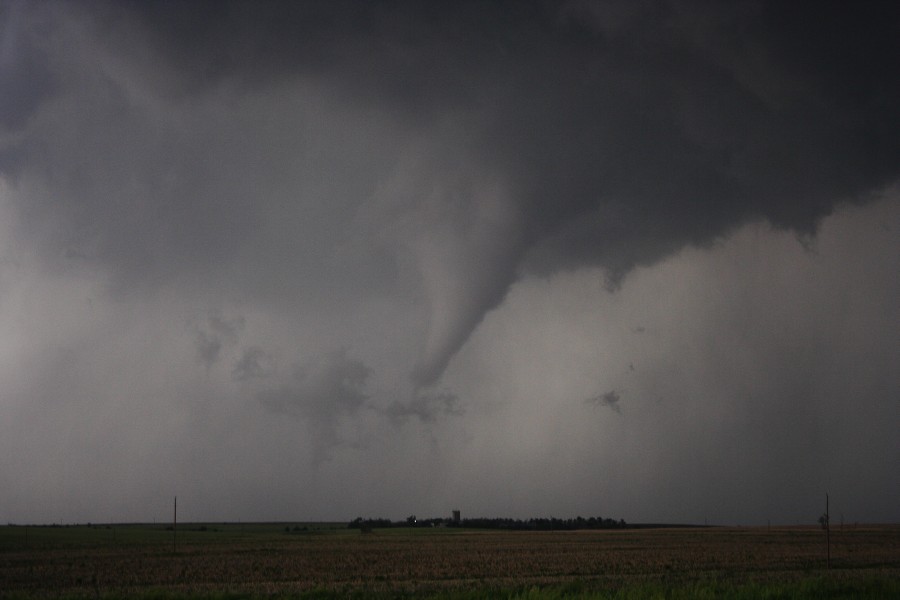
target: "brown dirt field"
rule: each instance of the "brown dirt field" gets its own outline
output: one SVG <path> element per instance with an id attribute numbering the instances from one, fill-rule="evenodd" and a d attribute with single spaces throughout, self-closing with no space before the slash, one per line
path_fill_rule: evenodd
<path id="1" fill-rule="evenodd" d="M 826 571 L 824 532 L 810 528 L 724 528 L 549 532 L 517 532 L 445 530 L 377 530 L 370 534 L 340 530 L 288 536 L 274 527 L 269 532 L 186 534 L 173 554 L 171 533 L 157 532 L 97 540 L 87 535 L 54 544 L 51 534 L 33 535 L 29 544 L 5 542 L 0 548 L 0 595 L 15 592 L 29 596 L 131 594 L 144 591 L 286 593 L 309 590 L 425 592 L 455 589 L 509 588 L 583 582 L 593 588 L 610 589 L 637 582 L 681 583 L 712 580 L 742 582 L 790 581 Z M 900 579 L 900 526 L 849 528 L 832 532 L 830 575 L 853 577 L 872 575 Z"/>

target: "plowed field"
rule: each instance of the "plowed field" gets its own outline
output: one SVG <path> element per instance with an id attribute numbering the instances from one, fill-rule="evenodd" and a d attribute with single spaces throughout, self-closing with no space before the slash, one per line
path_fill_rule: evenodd
<path id="1" fill-rule="evenodd" d="M 900 579 L 900 527 L 857 527 L 831 533 L 831 567 L 827 570 L 824 532 L 814 528 L 732 529 L 716 528 L 554 532 L 503 532 L 499 531 L 388 529 L 366 533 L 340 528 L 269 525 L 210 525 L 179 532 L 174 550 L 172 532 L 162 527 L 142 526 L 34 528 L 0 527 L 0 594 L 27 597 L 142 595 L 150 593 L 288 595 L 314 590 L 344 594 L 405 594 L 424 595 L 453 590 L 513 590 L 577 584 L 580 589 L 613 590 L 644 581 L 677 586 L 712 580 L 736 584 L 789 582 L 820 575 L 850 580 L 865 578 Z"/>

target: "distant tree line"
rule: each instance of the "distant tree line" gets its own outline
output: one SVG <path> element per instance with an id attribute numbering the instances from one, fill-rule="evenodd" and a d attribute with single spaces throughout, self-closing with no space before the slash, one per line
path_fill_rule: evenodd
<path id="1" fill-rule="evenodd" d="M 507 518 L 471 518 L 455 521 L 450 518 L 440 518 L 418 519 L 413 515 L 402 521 L 392 521 L 384 518 L 370 519 L 365 519 L 358 517 L 348 524 L 348 528 L 369 531 L 376 528 L 409 527 L 451 527 L 485 529 L 540 531 L 573 530 L 588 529 L 619 529 L 629 527 L 623 519 L 616 520 L 609 518 L 594 517 L 584 518 L 580 516 L 568 519 L 552 518 L 531 518 L 526 520 Z"/>

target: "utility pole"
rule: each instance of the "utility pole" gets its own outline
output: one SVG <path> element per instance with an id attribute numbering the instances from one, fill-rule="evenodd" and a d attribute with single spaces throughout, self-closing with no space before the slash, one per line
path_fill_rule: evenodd
<path id="1" fill-rule="evenodd" d="M 826 495 L 826 507 L 825 518 L 826 540 L 826 552 L 827 568 L 830 568 L 830 525 L 829 502 L 829 497 L 827 492 Z"/>
<path id="2" fill-rule="evenodd" d="M 173 516 L 173 553 L 177 552 L 176 551 L 177 527 L 177 495 L 174 499 Z"/>

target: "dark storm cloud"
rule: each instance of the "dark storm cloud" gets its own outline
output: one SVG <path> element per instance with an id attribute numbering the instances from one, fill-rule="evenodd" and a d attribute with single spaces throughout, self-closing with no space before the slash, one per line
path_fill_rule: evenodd
<path id="1" fill-rule="evenodd" d="M 328 458 L 331 449 L 342 442 L 339 430 L 344 420 L 353 418 L 365 407 L 368 399 L 366 387 L 371 371 L 362 361 L 350 357 L 344 349 L 315 358 L 295 366 L 293 377 L 279 387 L 268 388 L 257 393 L 256 399 L 265 407 L 275 413 L 290 416 L 306 422 L 314 453 L 313 459 L 315 463 Z"/>
<path id="2" fill-rule="evenodd" d="M 759 502 L 784 518 L 801 519 L 825 485 L 859 491 L 853 510 L 880 518 L 896 515 L 896 444 L 897 268 L 900 54 L 896 3 L 622 1 L 300 2 L 80 1 L 0 2 L 0 465 L 10 519 L 146 519 L 174 488 L 192 493 L 208 516 L 341 519 L 360 512 L 393 515 L 400 495 L 417 512 L 444 513 L 450 501 L 471 514 L 582 514 L 598 504 L 623 517 L 694 519 L 710 506 L 733 519 L 762 519 Z"/>
<path id="3" fill-rule="evenodd" d="M 424 423 L 432 423 L 442 416 L 461 416 L 464 410 L 460 405 L 458 396 L 448 391 L 429 393 L 420 391 L 409 401 L 404 403 L 397 401 L 393 402 L 384 410 L 384 414 L 394 422 L 400 424 L 405 422 L 411 417 L 417 418 Z"/>
<path id="4" fill-rule="evenodd" d="M 364 388 L 370 371 L 361 361 L 348 357 L 346 351 L 338 351 L 296 366 L 291 384 L 276 391 L 268 391 L 260 393 L 260 400 L 271 409 L 286 414 L 308 416 L 315 419 L 330 420 L 344 414 L 352 414 L 362 408 L 367 398 Z"/>
<path id="5" fill-rule="evenodd" d="M 135 13 L 146 22 L 159 49 L 186 80 L 210 84 L 230 77 L 257 83 L 300 75 L 318 77 L 361 101 L 408 113 L 437 114 L 452 107 L 482 115 L 480 141 L 493 168 L 528 178 L 521 192 L 531 217 L 526 228 L 539 234 L 611 202 L 627 204 L 641 217 L 655 213 L 655 227 L 675 216 L 672 235 L 682 242 L 681 230 L 702 241 L 746 215 L 767 216 L 780 225 L 810 229 L 835 200 L 890 181 L 896 174 L 899 85 L 894 77 L 900 51 L 897 32 L 900 9 L 888 3 L 820 3 L 747 2 L 710 5 L 687 2 L 523 2 L 412 3 L 164 2 L 135 4 Z M 654 176 L 635 178 L 638 168 Z"/>
<path id="6" fill-rule="evenodd" d="M 899 7 L 893 3 L 765 2 L 545 2 L 361 3 L 349 2 L 139 2 L 75 5 L 91 14 L 99 43 L 138 73 L 135 78 L 174 105 L 229 89 L 236 94 L 261 94 L 292 82 L 313 85 L 344 110 L 354 107 L 388 128 L 396 146 L 367 154 L 374 163 L 358 170 L 350 161 L 332 181 L 351 181 L 326 224 L 273 242 L 272 252 L 291 251 L 299 258 L 282 268 L 300 270 L 323 245 L 288 245 L 306 234 L 343 231 L 383 182 L 395 176 L 410 139 L 421 139 L 431 162 L 420 176 L 428 180 L 397 202 L 417 220 L 423 212 L 450 217 L 420 224 L 420 244 L 413 244 L 431 298 L 430 337 L 412 378 L 418 387 L 432 386 L 487 312 L 500 304 L 518 276 L 588 265 L 603 266 L 613 287 L 637 265 L 651 264 L 689 244 L 705 245 L 749 220 L 762 218 L 807 234 L 841 201 L 861 202 L 896 179 L 900 162 L 900 62 Z M 245 141 L 223 121 L 189 122 L 188 137 L 160 127 L 111 81 L 99 78 L 88 99 L 99 111 L 74 130 L 71 143 L 94 140 L 82 152 L 106 155 L 65 175 L 68 202 L 57 203 L 52 194 L 33 199 L 23 212 L 29 221 L 42 224 L 48 211 L 72 221 L 62 237 L 70 250 L 115 267 L 125 286 L 177 278 L 188 263 L 201 273 L 238 255 L 236 240 L 258 236 L 270 198 L 259 200 L 259 185 L 293 166 L 249 158 L 271 139 Z M 357 278 L 358 289 L 391 276 L 384 264 L 361 263 L 353 275 L 327 282 L 338 289 Z M 325 172 L 354 152 L 378 149 L 347 136 L 342 149 L 306 173 Z M 123 136 L 149 140 L 138 160 L 113 150 Z M 500 190 L 502 210 L 479 213 L 491 184 Z M 249 267 L 243 276 L 256 289 L 279 286 L 252 278 L 269 270 Z M 28 112 L 14 99 L 7 120 Z"/>
<path id="7" fill-rule="evenodd" d="M 619 404 L 621 398 L 621 394 L 615 390 L 611 390 L 611 391 L 591 397 L 585 400 L 585 404 L 596 406 L 603 406 L 608 407 L 617 413 L 621 413 L 621 408 Z"/>
<path id="8" fill-rule="evenodd" d="M 895 179 L 900 161 L 900 85 L 895 75 L 900 65 L 899 8 L 890 4 L 748 2 L 708 5 L 686 2 L 602 3 L 449 3 L 441 5 L 402 2 L 390 4 L 196 4 L 170 12 L 166 6 L 141 7 L 160 44 L 187 81 L 206 83 L 233 77 L 255 86 L 270 78 L 306 76 L 322 79 L 337 92 L 425 128 L 447 111 L 466 114 L 472 133 L 460 151 L 478 156 L 478 167 L 462 175 L 463 182 L 490 171 L 509 185 L 517 223 L 514 231 L 505 231 L 504 248 L 467 270 L 478 285 L 469 285 L 455 307 L 459 314 L 415 374 L 416 384 L 433 384 L 485 312 L 500 303 L 519 268 L 544 272 L 585 264 L 601 264 L 614 284 L 637 264 L 649 264 L 687 244 L 705 244 L 751 218 L 765 218 L 780 226 L 810 233 L 838 201 L 859 201 Z M 462 184 L 449 202 L 465 204 L 481 202 Z"/>
<path id="9" fill-rule="evenodd" d="M 244 320 L 241 316 L 230 319 L 214 314 L 207 317 L 200 326 L 196 327 L 195 342 L 198 358 L 208 369 L 219 360 L 223 345 L 234 345 L 238 340 L 238 335 L 244 324 Z"/>
<path id="10" fill-rule="evenodd" d="M 266 377 L 272 373 L 273 369 L 273 358 L 261 348 L 257 346 L 252 346 L 245 349 L 240 357 L 234 365 L 232 369 L 232 378 L 238 381 L 242 381 Z"/>
<path id="11" fill-rule="evenodd" d="M 56 83 L 53 75 L 48 67 L 45 56 L 39 45 L 40 28 L 31 22 L 23 2 L 12 1 L 0 5 L 0 131 L 15 131 L 24 126 L 27 120 L 38 108 L 44 99 L 52 94 Z M 0 174 L 7 170 L 0 161 Z"/>
<path id="12" fill-rule="evenodd" d="M 477 100 L 479 84 L 487 73 L 477 66 L 487 53 L 495 57 L 512 38 L 520 36 L 519 28 L 531 29 L 535 21 L 554 13 L 531 3 L 507 2 L 416 3 L 368 3 L 340 0 L 333 2 L 125 2 L 136 19 L 146 25 L 156 50 L 167 58 L 177 73 L 169 81 L 175 94 L 200 90 L 231 78 L 249 87 L 262 86 L 283 77 L 304 76 L 325 79 L 336 91 L 401 112 L 404 118 L 433 115 L 435 110 Z M 119 2 L 110 5 L 111 18 L 121 17 Z"/>
<path id="13" fill-rule="evenodd" d="M 27 147 L 18 135 L 25 126 L 30 118 L 55 91 L 57 86 L 56 78 L 47 64 L 47 58 L 40 45 L 42 32 L 40 19 L 33 19 L 24 2 L 13 1 L 0 4 L 0 174 L 14 181 L 27 156 Z"/>

